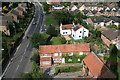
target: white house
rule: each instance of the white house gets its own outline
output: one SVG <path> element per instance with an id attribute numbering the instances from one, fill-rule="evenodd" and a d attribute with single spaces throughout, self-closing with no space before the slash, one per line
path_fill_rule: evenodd
<path id="1" fill-rule="evenodd" d="M 54 8 L 52 9 L 63 9 L 65 7 L 58 4 L 54 4 L 52 7 Z"/>
<path id="2" fill-rule="evenodd" d="M 108 7 L 104 9 L 106 10 L 104 11 L 110 10 L 110 8 Z"/>
<path id="3" fill-rule="evenodd" d="M 74 4 L 71 8 L 71 11 L 75 11 L 77 8 Z"/>
<path id="4" fill-rule="evenodd" d="M 71 30 L 74 26 L 74 24 L 62 25 L 61 23 L 60 28 L 60 34 L 63 35 L 71 35 L 71 33 L 72 35 Z"/>
<path id="5" fill-rule="evenodd" d="M 73 24 L 63 25 L 61 23 L 60 28 L 60 34 L 63 35 L 70 35 L 70 36 L 74 38 L 72 39 L 78 40 L 76 39 L 81 39 L 85 37 L 88 37 L 89 31 L 90 30 L 88 30 L 81 25 L 74 25 L 74 22 Z"/>
<path id="6" fill-rule="evenodd" d="M 81 25 L 75 25 L 77 26 L 73 28 L 72 31 L 72 35 L 70 36 L 72 36 L 74 40 L 81 39 L 85 37 L 88 37 L 89 31 L 90 30 L 88 30 Z"/>

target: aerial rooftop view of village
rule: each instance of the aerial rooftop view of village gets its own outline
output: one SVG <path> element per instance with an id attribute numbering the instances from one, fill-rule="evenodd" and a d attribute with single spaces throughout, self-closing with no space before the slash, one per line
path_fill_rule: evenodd
<path id="1" fill-rule="evenodd" d="M 40 2 L 36 0 L 35 2 L 30 0 L 27 2 L 23 0 L 16 2 L 8 2 L 10 1 L 2 2 L 0 0 L 0 35 L 1 33 L 0 42 L 1 55 L 0 62 L 0 80 L 14 79 L 18 80 L 19 79 L 42 80 L 82 80 L 86 79 L 91 80 L 95 79 L 104 80 L 120 80 L 120 1 L 116 2 L 106 2 L 102 1 L 96 2 L 75 2 L 73 1 L 69 2 L 51 1 L 53 2 L 48 1 Z"/>

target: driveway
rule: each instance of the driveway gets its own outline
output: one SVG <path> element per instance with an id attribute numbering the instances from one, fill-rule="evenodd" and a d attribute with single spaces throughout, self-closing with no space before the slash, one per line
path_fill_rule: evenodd
<path id="1" fill-rule="evenodd" d="M 71 38 L 71 37 L 67 35 L 64 36 L 64 37 L 67 41 L 72 39 Z"/>

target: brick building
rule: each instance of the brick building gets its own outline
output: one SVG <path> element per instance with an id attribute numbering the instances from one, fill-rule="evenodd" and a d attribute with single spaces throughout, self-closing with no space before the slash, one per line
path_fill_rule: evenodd
<path id="1" fill-rule="evenodd" d="M 86 77 L 98 78 L 102 78 L 100 79 L 104 78 L 108 78 L 106 79 L 111 78 L 113 79 L 116 78 L 116 77 L 104 63 L 101 59 L 96 56 L 98 55 L 96 55 L 92 52 L 88 54 L 83 60 L 83 67 L 84 77 L 88 78 Z"/>
<path id="2" fill-rule="evenodd" d="M 113 29 L 108 29 L 102 32 L 101 37 L 101 38 L 106 45 L 109 46 L 111 45 L 109 44 L 116 44 L 116 42 L 120 41 L 120 30 L 119 30 L 112 28 Z"/>
<path id="3" fill-rule="evenodd" d="M 58 64 L 65 63 L 65 61 L 62 57 L 63 53 L 65 55 L 80 55 L 87 54 L 85 55 L 89 54 L 90 50 L 90 45 L 87 43 L 84 43 L 80 44 L 75 44 L 61 45 L 45 45 L 39 46 L 39 50 L 40 60 L 40 65 L 43 66 L 51 66 L 53 64 Z"/>

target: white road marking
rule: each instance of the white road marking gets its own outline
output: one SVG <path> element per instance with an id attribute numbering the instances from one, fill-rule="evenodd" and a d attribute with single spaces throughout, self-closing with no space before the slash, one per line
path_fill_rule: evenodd
<path id="1" fill-rule="evenodd" d="M 19 64 L 16 69 L 16 72 L 18 70 L 19 66 Z"/>

